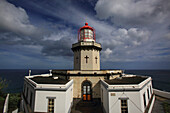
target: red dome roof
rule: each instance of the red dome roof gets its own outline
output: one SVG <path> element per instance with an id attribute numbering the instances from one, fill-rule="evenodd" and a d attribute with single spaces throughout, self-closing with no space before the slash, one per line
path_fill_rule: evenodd
<path id="1" fill-rule="evenodd" d="M 89 27 L 87 22 L 86 21 L 85 26 L 81 27 L 80 30 L 85 29 L 91 29 L 93 32 L 93 29 L 90 25 Z"/>

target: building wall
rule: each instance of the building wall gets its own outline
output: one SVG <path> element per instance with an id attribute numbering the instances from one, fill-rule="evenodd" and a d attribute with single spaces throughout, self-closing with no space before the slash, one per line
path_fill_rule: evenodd
<path id="1" fill-rule="evenodd" d="M 99 53 L 100 52 L 94 49 L 84 49 L 82 50 L 81 51 L 81 63 L 80 68 L 81 66 L 81 70 L 100 70 L 100 59 L 99 61 L 100 58 Z M 90 58 L 87 59 L 88 61 L 88 63 L 86 63 L 86 59 L 85 57 L 87 56 Z M 95 57 L 99 58 L 97 59 L 97 63 L 96 65 L 96 61 Z"/>
<path id="2" fill-rule="evenodd" d="M 152 89 L 152 81 L 149 82 L 149 83 L 145 85 L 145 87 L 141 90 L 140 91 L 140 97 L 141 101 L 140 99 L 141 104 L 141 108 L 144 113 L 145 109 L 147 106 L 149 102 L 147 89 L 149 89 L 149 94 L 151 99 L 151 96 L 153 92 L 154 91 L 150 91 L 150 86 Z M 144 102 L 143 95 L 145 92 L 146 106 L 145 108 L 144 106 Z"/>
<path id="3" fill-rule="evenodd" d="M 35 102 L 34 104 L 35 98 L 35 91 L 32 85 L 26 80 L 24 82 L 24 92 L 23 93 L 26 99 L 26 100 L 30 106 L 31 110 L 33 111 L 34 110 L 34 106 Z M 25 112 L 27 113 L 28 112 L 28 108 L 24 105 Z M 31 96 L 31 92 L 32 94 L 32 99 Z M 25 102 L 24 101 L 24 103 L 25 103 Z M 31 102 L 31 103 L 30 104 L 30 102 Z"/>
<path id="4" fill-rule="evenodd" d="M 47 112 L 48 110 L 48 99 L 50 98 L 54 98 L 54 113 L 69 113 L 71 112 L 71 108 L 73 100 L 73 80 L 69 81 L 66 85 L 54 85 L 48 84 L 50 85 L 44 84 L 37 84 L 34 82 L 36 84 L 32 85 L 33 81 L 29 80 L 30 79 L 25 78 L 24 83 L 24 91 L 23 93 L 25 97 L 23 104 L 25 113 L 29 113 L 30 109 L 34 112 Z M 56 87 L 60 87 L 60 89 L 57 89 L 58 88 Z M 32 98 L 31 97 L 31 91 L 32 93 Z M 30 100 L 30 99 L 33 99 L 31 101 Z M 32 101 L 32 104 L 30 103 Z M 27 104 L 28 101 L 28 106 Z M 53 88 L 57 88 L 55 89 Z M 46 88 L 43 88 L 44 87 Z"/>
<path id="5" fill-rule="evenodd" d="M 105 85 L 101 84 L 101 90 L 103 90 L 103 94 L 100 95 L 103 95 L 102 99 L 103 104 L 106 104 L 102 106 L 105 108 L 103 109 L 107 112 L 105 113 L 121 113 L 121 98 L 127 98 L 128 108 L 128 112 L 131 113 L 137 113 L 144 112 L 149 102 L 149 99 L 151 99 L 152 94 L 150 90 L 150 86 L 152 89 L 152 81 L 148 81 L 150 82 L 147 82 L 143 84 L 138 84 L 143 86 L 141 86 L 142 89 L 138 91 L 138 90 L 135 91 L 131 90 L 127 91 L 117 90 L 118 91 L 107 90 L 109 89 L 103 86 Z M 143 95 L 145 92 L 146 103 L 146 107 L 144 107 L 144 102 Z M 148 100 L 148 94 L 147 89 L 149 89 L 149 97 L 150 97 Z M 112 85 L 108 85 L 110 89 L 112 86 Z M 124 85 L 124 87 L 127 87 L 127 85 Z M 120 86 L 119 86 L 120 88 L 122 87 Z"/>
<path id="6" fill-rule="evenodd" d="M 92 97 L 95 98 L 100 98 L 100 80 L 104 80 L 104 76 L 97 76 L 93 75 L 95 76 L 69 76 L 71 77 L 69 78 L 74 80 L 73 91 L 73 98 L 82 98 L 82 82 L 86 80 L 89 80 L 92 84 Z"/>
<path id="7" fill-rule="evenodd" d="M 65 91 L 59 91 L 61 92 L 57 91 L 59 92 L 55 91 L 46 91 L 38 90 L 40 91 L 36 91 L 36 97 L 35 104 L 35 108 L 34 112 L 47 112 L 48 110 L 48 98 L 54 98 L 54 109 L 55 113 L 66 113 L 65 107 L 66 105 L 66 95 Z"/>
<path id="8" fill-rule="evenodd" d="M 70 113 L 71 112 L 71 108 L 73 104 L 73 84 L 66 92 L 66 102 L 65 107 L 66 113 Z M 58 113 L 58 112 L 57 111 L 57 113 Z"/>
<path id="9" fill-rule="evenodd" d="M 77 70 L 100 70 L 100 56 L 101 44 L 94 42 L 89 42 L 83 41 L 85 42 L 79 42 L 72 45 L 72 49 L 74 53 L 74 69 Z M 85 58 L 86 56 L 90 58 L 88 58 L 88 63 L 86 63 L 86 58 Z M 95 59 L 97 56 L 97 62 L 96 64 L 96 59 Z M 78 57 L 78 61 L 77 59 Z"/>
<path id="10" fill-rule="evenodd" d="M 80 57 L 80 50 L 75 50 L 74 53 L 74 69 L 76 70 L 80 70 L 80 60 L 81 62 Z M 77 60 L 77 58 L 78 58 L 78 59 Z"/>
<path id="11" fill-rule="evenodd" d="M 114 113 L 112 112 L 117 113 L 121 113 L 121 99 L 118 98 L 128 98 L 130 99 L 127 99 L 128 107 L 128 112 L 131 113 L 138 113 L 142 112 L 137 108 L 141 108 L 140 105 L 141 107 L 140 97 L 140 93 L 138 91 L 128 92 L 124 92 L 120 91 L 122 92 L 108 92 L 109 100 L 109 108 L 108 106 L 109 110 L 109 113 Z M 116 96 L 111 96 L 114 95 Z"/>
<path id="12" fill-rule="evenodd" d="M 77 70 L 100 70 L 100 54 L 99 52 L 101 51 L 91 48 L 92 49 L 86 48 L 83 49 L 74 51 L 74 69 Z M 87 59 L 88 63 L 86 63 L 86 58 L 85 58 L 86 56 L 90 58 Z M 96 59 L 95 59 L 97 56 L 97 62 L 96 64 Z"/>
<path id="13" fill-rule="evenodd" d="M 109 95 L 108 97 L 108 92 L 106 88 L 102 85 L 101 86 L 101 102 L 103 106 L 104 113 L 108 113 L 109 111 L 109 106 L 108 99 Z"/>
<path id="14" fill-rule="evenodd" d="M 34 112 L 47 112 L 48 110 L 48 99 L 50 98 L 54 98 L 54 112 L 57 113 L 69 113 L 71 112 L 71 108 L 73 100 L 73 85 L 72 85 L 66 90 L 68 91 L 57 91 L 53 90 L 55 91 L 37 90 L 36 93 L 35 108 Z"/>

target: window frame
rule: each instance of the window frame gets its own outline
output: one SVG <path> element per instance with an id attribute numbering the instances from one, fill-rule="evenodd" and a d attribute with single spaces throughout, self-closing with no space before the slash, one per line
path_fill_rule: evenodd
<path id="1" fill-rule="evenodd" d="M 32 91 L 30 91 L 30 107 L 32 107 L 32 101 L 33 95 Z"/>
<path id="2" fill-rule="evenodd" d="M 128 98 L 120 98 L 121 109 L 121 113 L 128 113 Z"/>
<path id="3" fill-rule="evenodd" d="M 144 92 L 143 97 L 144 109 L 146 108 L 146 96 Z"/>
<path id="4" fill-rule="evenodd" d="M 26 96 L 27 99 L 28 97 L 28 93 L 29 89 L 27 85 Z"/>
<path id="5" fill-rule="evenodd" d="M 147 90 L 148 97 L 148 101 L 150 99 L 150 95 L 149 88 Z"/>
<path id="6" fill-rule="evenodd" d="M 91 81 L 87 80 L 86 80 L 82 82 L 82 87 L 81 85 L 82 90 L 81 88 L 82 92 L 82 100 L 85 101 L 91 101 L 92 99 L 92 85 Z"/>
<path id="7" fill-rule="evenodd" d="M 48 102 L 47 107 L 47 112 L 50 113 L 54 113 L 55 111 L 55 97 L 47 97 L 48 101 L 47 99 Z M 49 111 L 49 101 L 52 100 L 53 100 L 53 105 L 50 105 L 53 107 L 53 111 Z"/>
<path id="8" fill-rule="evenodd" d="M 152 96 L 152 87 L 150 85 L 150 91 Z"/>

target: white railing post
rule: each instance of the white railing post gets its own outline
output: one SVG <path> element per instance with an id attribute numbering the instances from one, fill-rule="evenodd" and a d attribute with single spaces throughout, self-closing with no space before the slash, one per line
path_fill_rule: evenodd
<path id="1" fill-rule="evenodd" d="M 31 76 L 31 70 L 29 70 L 29 76 Z"/>
<path id="2" fill-rule="evenodd" d="M 4 105 L 3 112 L 4 113 L 8 113 L 8 106 L 9 98 L 9 94 L 7 94 Z"/>
<path id="3" fill-rule="evenodd" d="M 52 75 L 52 70 L 48 70 L 50 71 L 50 75 Z"/>

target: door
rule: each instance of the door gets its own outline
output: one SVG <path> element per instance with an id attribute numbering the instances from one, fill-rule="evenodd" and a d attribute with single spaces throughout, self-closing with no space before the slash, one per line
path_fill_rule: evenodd
<path id="1" fill-rule="evenodd" d="M 84 81 L 82 84 L 82 87 L 83 91 L 82 89 L 83 99 L 85 101 L 90 101 L 92 98 L 92 94 L 91 85 L 90 81 L 86 81 L 88 80 Z"/>

